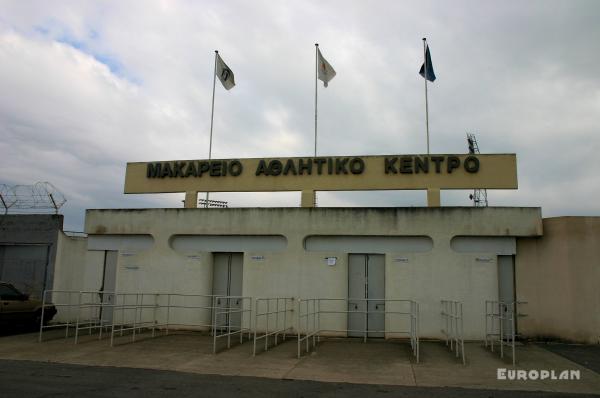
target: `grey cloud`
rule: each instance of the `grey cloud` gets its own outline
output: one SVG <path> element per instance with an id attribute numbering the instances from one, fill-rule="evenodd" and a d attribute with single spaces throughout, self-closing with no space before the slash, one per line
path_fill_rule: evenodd
<path id="1" fill-rule="evenodd" d="M 417 74 L 422 58 L 421 37 L 428 36 L 438 80 L 429 86 L 432 152 L 466 152 L 465 131 L 477 133 L 483 152 L 516 152 L 519 157 L 519 191 L 490 191 L 490 204 L 543 206 L 545 215 L 598 214 L 600 205 L 589 199 L 600 195 L 600 182 L 595 173 L 600 163 L 595 155 L 600 149 L 600 78 L 597 74 L 600 5 L 593 1 L 484 2 L 480 1 L 406 3 L 391 1 L 378 2 L 376 7 L 364 2 L 154 2 L 76 3 L 58 1 L 46 6 L 25 2 L 8 3 L 0 20 L 1 38 L 14 37 L 14 43 L 0 42 L 0 87 L 11 94 L 0 99 L 0 138 L 2 181 L 26 183 L 47 179 L 63 190 L 70 199 L 65 211 L 73 228 L 80 227 L 85 207 L 181 206 L 182 195 L 122 195 L 124 162 L 184 158 L 202 158 L 207 156 L 214 49 L 218 49 L 236 75 L 237 86 L 227 93 L 218 85 L 215 107 L 214 157 L 298 156 L 313 153 L 314 43 L 319 42 L 324 54 L 339 74 L 326 90 L 319 84 L 319 154 L 425 153 L 423 80 Z M 319 193 L 319 205 L 424 206 L 424 192 Z M 299 193 L 263 194 L 213 194 L 237 206 L 296 205 Z M 443 204 L 469 205 L 467 190 L 442 192 Z M 124 74 L 116 75 L 92 55 L 103 54 L 123 66 Z M 83 51 L 58 42 L 65 33 L 86 45 Z"/>

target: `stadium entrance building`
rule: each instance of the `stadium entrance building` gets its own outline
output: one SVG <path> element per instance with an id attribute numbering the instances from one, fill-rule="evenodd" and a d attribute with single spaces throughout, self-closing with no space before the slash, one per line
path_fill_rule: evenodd
<path id="1" fill-rule="evenodd" d="M 61 262 L 56 271 L 54 289 L 86 289 L 125 292 L 139 291 L 255 298 L 284 297 L 340 300 L 332 316 L 322 319 L 320 329 L 344 336 L 395 337 L 393 330 L 404 330 L 406 320 L 394 316 L 394 300 L 408 300 L 420 304 L 419 335 L 426 338 L 444 338 L 440 322 L 441 300 L 461 302 L 464 339 L 483 340 L 486 336 L 486 301 L 527 302 L 528 317 L 518 321 L 518 332 L 524 336 L 552 335 L 573 340 L 597 342 L 600 320 L 593 316 L 578 320 L 579 327 L 544 326 L 568 313 L 578 300 L 548 309 L 542 303 L 550 299 L 552 289 L 561 282 L 547 272 L 561 267 L 553 253 L 557 246 L 543 244 L 544 228 L 540 207 L 442 207 L 440 201 L 441 189 L 517 189 L 516 155 L 506 154 L 492 155 L 474 154 L 211 160 L 132 163 L 127 166 L 125 193 L 185 192 L 185 209 L 102 209 L 86 211 L 85 232 L 89 235 L 85 247 L 72 248 L 73 258 Z M 398 189 L 427 189 L 428 207 L 400 208 L 314 208 L 315 190 L 394 190 Z M 301 206 L 297 208 L 196 208 L 198 192 L 227 192 L 301 191 Z M 582 276 L 576 276 L 589 300 L 583 307 L 598 308 L 598 295 Z M 578 230 L 599 229 L 598 218 L 575 226 Z M 591 242 L 578 254 L 586 258 L 598 247 Z M 84 266 L 74 258 L 79 253 L 85 260 Z M 535 279 L 544 277 L 546 282 L 540 285 Z M 573 275 L 563 268 L 562 275 Z M 588 272 L 599 273 L 597 266 Z"/>

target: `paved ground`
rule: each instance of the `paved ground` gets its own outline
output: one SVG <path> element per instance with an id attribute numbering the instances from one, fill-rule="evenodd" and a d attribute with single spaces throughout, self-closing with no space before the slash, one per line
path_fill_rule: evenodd
<path id="1" fill-rule="evenodd" d="M 497 380 L 497 368 L 512 368 L 509 358 L 502 359 L 477 343 L 466 344 L 467 366 L 462 365 L 440 342 L 421 342 L 421 363 L 416 364 L 407 343 L 394 341 L 376 341 L 363 343 L 359 340 L 329 339 L 319 344 L 317 351 L 300 359 L 296 358 L 297 344 L 293 339 L 253 357 L 251 343 L 239 345 L 216 355 L 212 355 L 212 338 L 195 334 L 175 334 L 152 339 L 147 337 L 133 344 L 125 337 L 118 339 L 112 349 L 106 339 L 98 340 L 97 336 L 83 335 L 79 344 L 73 344 L 73 339 L 54 338 L 39 344 L 35 333 L 0 337 L 0 359 L 38 361 L 65 364 L 163 370 L 200 374 L 258 377 L 273 379 L 264 382 L 276 389 L 286 384 L 285 380 L 308 380 L 316 382 L 343 383 L 417 387 L 451 387 L 455 388 L 516 390 L 600 394 L 600 375 L 564 357 L 533 344 L 518 347 L 518 369 L 581 370 L 581 380 L 542 380 L 520 381 Z M 313 384 L 307 383 L 308 393 Z M 52 334 L 44 334 L 46 340 Z M 161 385 L 149 383 L 157 388 Z M 55 337 L 61 334 L 57 331 Z"/>
<path id="2" fill-rule="evenodd" d="M 466 398 L 475 397 L 498 398 L 511 397 L 534 398 L 572 397 L 581 398 L 587 395 L 575 394 L 523 391 L 497 391 L 477 389 L 393 386 L 388 385 L 329 383 L 310 381 L 267 379 L 263 378 L 232 376 L 202 375 L 179 372 L 126 368 L 102 367 L 23 361 L 0 360 L 0 384 L 3 396 L 17 397 L 24 396 L 31 398 L 53 396 L 98 398 L 102 397 L 121 398 L 175 397 L 179 398 L 192 397 L 250 398 L 265 397 L 336 397 L 353 398 L 376 397 L 415 397 Z"/>

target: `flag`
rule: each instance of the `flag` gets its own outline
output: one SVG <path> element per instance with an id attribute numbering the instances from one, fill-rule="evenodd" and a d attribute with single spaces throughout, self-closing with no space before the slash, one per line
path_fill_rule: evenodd
<path id="1" fill-rule="evenodd" d="M 216 72 L 216 76 L 218 77 L 225 89 L 229 90 L 235 86 L 234 74 L 231 69 L 227 66 L 221 58 L 218 52 L 216 55 L 217 59 Z"/>
<path id="2" fill-rule="evenodd" d="M 419 74 L 428 80 L 432 82 L 435 81 L 436 78 L 432 64 L 430 53 L 429 49 L 427 44 L 425 54 L 425 61 L 421 67 Z M 425 68 L 427 71 L 427 77 L 425 74 Z"/>
<path id="3" fill-rule="evenodd" d="M 318 57 L 318 79 L 324 82 L 324 86 L 328 88 L 328 82 L 334 78 L 336 74 L 335 70 L 332 67 L 324 58 L 321 53 L 319 49 L 317 49 Z"/>

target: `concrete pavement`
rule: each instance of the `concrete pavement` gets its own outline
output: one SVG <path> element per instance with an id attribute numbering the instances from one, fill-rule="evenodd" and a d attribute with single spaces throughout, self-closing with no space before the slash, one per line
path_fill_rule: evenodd
<path id="1" fill-rule="evenodd" d="M 512 368 L 509 359 L 503 360 L 477 343 L 466 343 L 467 365 L 462 365 L 441 342 L 421 342 L 421 363 L 415 364 L 407 342 L 375 340 L 364 343 L 360 340 L 342 339 L 326 339 L 319 344 L 316 351 L 301 358 L 296 358 L 296 339 L 291 339 L 256 356 L 252 357 L 252 344 L 247 342 L 216 354 L 212 355 L 212 340 L 209 336 L 189 333 L 150 338 L 146 336 L 133 344 L 126 336 L 116 340 L 117 345 L 111 348 L 107 339 L 98 340 L 96 336 L 83 335 L 78 345 L 73 344 L 73 339 L 58 338 L 38 343 L 36 334 L 28 334 L 0 337 L 0 359 L 25 360 L 96 366 L 106 366 L 178 371 L 187 373 L 258 377 L 276 379 L 406 386 L 450 387 L 600 394 L 600 375 L 568 359 L 533 344 L 518 346 L 518 369 L 581 370 L 581 380 L 497 380 L 497 368 Z"/>

